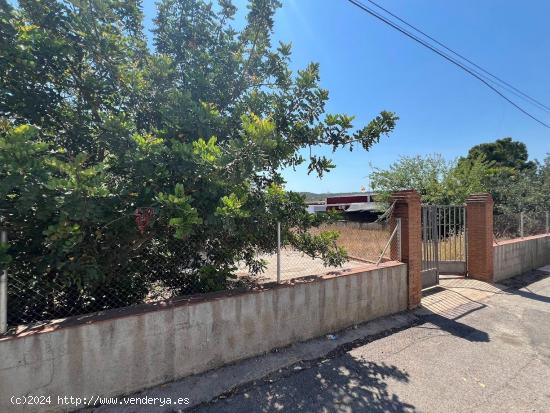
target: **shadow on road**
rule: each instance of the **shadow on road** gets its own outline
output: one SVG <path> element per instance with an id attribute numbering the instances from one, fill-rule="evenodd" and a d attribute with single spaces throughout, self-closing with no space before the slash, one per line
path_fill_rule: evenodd
<path id="1" fill-rule="evenodd" d="M 460 322 L 455 319 L 446 317 L 442 315 L 430 312 L 426 312 L 418 315 L 421 320 L 424 321 L 426 328 L 435 328 L 446 332 L 460 338 L 473 342 L 490 342 L 490 337 L 486 332 Z M 477 311 L 477 309 L 469 311 L 470 312 Z M 422 326 L 418 326 L 417 328 L 422 328 Z M 430 327 L 430 325 L 436 326 L 434 327 Z"/>
<path id="2" fill-rule="evenodd" d="M 263 412 L 282 411 L 287 412 L 320 411 L 334 412 L 338 411 L 377 412 L 412 412 L 417 411 L 413 405 L 401 401 L 397 395 L 389 392 L 387 382 L 391 380 L 408 383 L 409 377 L 407 373 L 394 366 L 383 363 L 376 363 L 358 358 L 347 353 L 333 359 L 329 359 L 298 371 L 292 368 L 276 377 L 270 376 L 262 382 L 253 385 L 227 400 L 220 400 L 214 403 L 204 405 L 193 411 L 208 412 L 227 412 L 244 411 Z"/>
<path id="3" fill-rule="evenodd" d="M 509 288 L 506 292 L 510 294 L 521 296 L 521 297 L 538 301 L 545 303 L 550 303 L 550 297 L 533 292 L 527 287 L 533 283 L 550 277 L 550 276 L 547 272 L 534 270 L 528 273 L 499 282 Z"/>
<path id="4" fill-rule="evenodd" d="M 439 286 L 428 290 L 423 291 L 422 308 L 415 313 L 423 323 L 416 328 L 427 328 L 440 330 L 471 342 L 489 342 L 490 338 L 488 334 L 458 320 L 472 313 L 486 308 L 486 304 L 476 300 L 461 292 L 457 291 L 457 287 L 445 288 Z"/>
<path id="5" fill-rule="evenodd" d="M 519 290 L 511 291 L 512 294 L 521 296 L 521 297 L 538 301 L 546 303 L 550 303 L 550 297 L 538 294 L 532 292 L 527 289 L 523 290 Z"/>

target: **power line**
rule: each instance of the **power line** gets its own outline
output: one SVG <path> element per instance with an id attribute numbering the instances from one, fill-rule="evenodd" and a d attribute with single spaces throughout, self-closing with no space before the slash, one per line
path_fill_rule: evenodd
<path id="1" fill-rule="evenodd" d="M 545 127 L 550 128 L 550 126 L 539 119 L 510 99 L 490 84 L 486 77 L 478 73 L 473 69 L 469 68 L 445 53 L 426 42 L 400 26 L 398 24 L 391 21 L 357 0 L 347 0 L 351 3 L 366 12 L 397 30 L 403 34 L 427 48 L 460 68 L 479 80 L 484 84 L 517 109 L 529 117 Z"/>
<path id="2" fill-rule="evenodd" d="M 489 83 L 489 81 L 484 79 L 485 78 L 473 69 L 467 67 L 450 56 L 431 45 L 383 16 L 356 0 L 346 0 L 349 2 L 405 35 L 420 44 L 452 63 L 476 78 L 517 109 L 540 124 L 550 129 L 550 126 L 539 119 L 510 99 Z"/>
<path id="3" fill-rule="evenodd" d="M 501 83 L 501 87 L 505 88 L 517 96 L 536 105 L 540 108 L 550 113 L 550 108 L 536 99 L 530 96 L 499 77 L 493 74 L 466 57 L 452 49 L 428 34 L 393 13 L 372 0 L 367 0 L 367 1 L 385 12 L 427 38 L 431 40 L 448 51 L 452 53 L 488 75 L 497 81 L 489 80 L 495 84 Z"/>

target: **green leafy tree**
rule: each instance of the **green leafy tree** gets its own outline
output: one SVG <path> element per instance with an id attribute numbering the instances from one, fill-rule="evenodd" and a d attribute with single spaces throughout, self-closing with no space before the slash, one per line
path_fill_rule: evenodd
<path id="1" fill-rule="evenodd" d="M 534 161 L 535 167 L 526 169 L 522 171 L 505 170 L 493 175 L 489 181 L 489 186 L 495 202 L 495 213 L 500 214 L 516 214 L 520 212 L 541 213 L 550 209 L 550 157 L 547 157 L 542 164 Z"/>
<path id="2" fill-rule="evenodd" d="M 489 162 L 493 162 L 495 167 L 505 167 L 520 170 L 530 169 L 536 167 L 535 162 L 531 161 L 528 161 L 528 153 L 526 145 L 522 142 L 518 141 L 514 141 L 509 137 L 497 140 L 494 142 L 480 144 L 470 148 L 467 159 L 475 159 L 482 155 Z"/>
<path id="3" fill-rule="evenodd" d="M 443 192 L 443 181 L 449 170 L 448 164 L 442 156 L 438 154 L 434 154 L 423 157 L 419 155 L 414 157 L 402 156 L 395 162 L 386 169 L 374 168 L 369 177 L 372 188 L 383 199 L 387 201 L 393 192 L 408 189 L 414 189 L 418 191 L 423 201 L 429 203 L 436 203 L 441 199 Z"/>
<path id="4" fill-rule="evenodd" d="M 444 195 L 442 202 L 450 204 L 460 204 L 464 203 L 467 197 L 473 193 L 486 192 L 490 189 L 489 179 L 501 169 L 495 167 L 492 161 L 488 162 L 482 153 L 476 157 L 472 158 L 461 158 L 451 163 L 448 172 L 443 181 Z"/>
<path id="5" fill-rule="evenodd" d="M 482 155 L 493 162 L 494 170 L 486 181 L 487 191 L 491 192 L 494 200 L 494 227 L 497 237 L 512 237 L 519 236 L 519 219 L 520 212 L 526 212 L 524 225 L 526 233 L 539 231 L 543 224 L 544 211 L 550 209 L 550 200 L 547 195 L 548 191 L 548 181 L 545 177 L 548 169 L 548 158 L 542 165 L 537 161 L 528 161 L 528 149 L 524 143 L 512 140 L 512 138 L 504 138 L 491 143 L 476 145 L 470 149 L 467 159 L 477 156 Z"/>
<path id="6" fill-rule="evenodd" d="M 14 263 L 12 274 L 28 288 L 46 288 L 49 308 L 39 310 L 51 315 L 55 306 L 89 307 L 110 305 L 105 289 L 122 304 L 138 301 L 151 294 L 151 285 L 182 291 L 206 291 L 223 288 L 238 262 L 245 262 L 254 272 L 262 269 L 257 253 L 274 251 L 276 221 L 284 222 L 283 240 L 329 264 L 339 264 L 346 258 L 331 234 L 309 235 L 308 228 L 320 225 L 325 218 L 306 214 L 302 195 L 284 191 L 281 169 L 307 163 L 310 173 L 322 175 L 334 168 L 330 158 L 300 155 L 302 149 L 325 144 L 333 149 L 361 147 L 366 150 L 394 129 L 398 117 L 385 110 L 364 127 L 354 128 L 352 115 L 324 113 L 329 92 L 319 86 L 319 66 L 313 63 L 294 73 L 289 68 L 291 45 L 281 43 L 272 47 L 273 16 L 280 2 L 272 0 L 250 0 L 245 25 L 240 31 L 231 24 L 237 8 L 228 0 L 221 0 L 215 5 L 200 0 L 160 0 L 154 31 L 154 51 L 149 50 L 144 39 L 140 0 L 89 0 L 82 2 L 20 0 L 18 8 L 0 0 L 0 167 L 1 208 L 13 242 L 7 253 Z M 63 291 L 43 286 L 64 285 Z"/>
<path id="7" fill-rule="evenodd" d="M 500 168 L 498 173 L 491 176 L 488 182 L 488 186 L 495 202 L 494 207 L 494 229 L 497 237 L 519 237 L 520 213 L 524 212 L 524 234 L 536 234 L 545 230 L 545 213 L 550 210 L 550 157 L 547 157 L 543 163 L 534 162 L 535 166 L 519 171 L 511 169 L 504 170 Z"/>
<path id="8" fill-rule="evenodd" d="M 403 156 L 386 170 L 375 168 L 370 175 L 371 185 L 374 191 L 378 192 L 382 198 L 388 200 L 391 194 L 396 191 L 408 189 L 415 189 L 420 195 L 423 202 L 433 204 L 462 204 L 470 193 L 486 191 L 488 177 L 495 173 L 492 163 L 486 162 L 483 156 L 472 159 L 458 159 L 454 161 L 446 161 L 439 153 L 434 155 L 409 157 Z"/>

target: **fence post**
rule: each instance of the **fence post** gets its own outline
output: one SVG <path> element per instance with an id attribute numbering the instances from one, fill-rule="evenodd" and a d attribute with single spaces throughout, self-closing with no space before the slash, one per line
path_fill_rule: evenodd
<path id="1" fill-rule="evenodd" d="M 394 203 L 394 208 L 391 217 L 392 226 L 397 225 L 397 220 L 400 219 L 400 236 L 396 242 L 392 242 L 391 247 L 391 260 L 398 260 L 407 264 L 408 280 L 408 305 L 409 309 L 413 309 L 419 306 L 421 301 L 421 269 L 422 251 L 421 228 L 421 204 L 419 195 L 414 189 L 392 193 L 392 199 Z"/>
<path id="2" fill-rule="evenodd" d="M 280 283 L 281 279 L 281 223 L 277 221 L 277 283 Z"/>
<path id="3" fill-rule="evenodd" d="M 522 210 L 520 213 L 520 237 L 523 238 L 524 236 L 524 213 Z"/>
<path id="4" fill-rule="evenodd" d="M 493 282 L 493 200 L 491 195 L 487 193 L 471 194 L 466 201 L 467 266 L 467 273 L 469 277 L 489 282 Z"/>
<path id="5" fill-rule="evenodd" d="M 7 329 L 7 274 L 7 270 L 5 267 L 0 274 L 0 334 L 6 333 Z M 7 230 L 2 229 L 0 233 L 0 243 L 3 245 L 7 244 Z"/>

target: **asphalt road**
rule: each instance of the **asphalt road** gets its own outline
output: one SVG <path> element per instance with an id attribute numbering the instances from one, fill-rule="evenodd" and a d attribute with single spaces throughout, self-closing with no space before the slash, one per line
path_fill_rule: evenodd
<path id="1" fill-rule="evenodd" d="M 363 412 L 368 411 L 379 412 L 550 412 L 550 275 L 539 272 L 521 280 L 515 280 L 511 289 L 501 291 L 482 300 L 464 298 L 459 289 L 453 290 L 463 303 L 447 313 L 426 311 L 419 312 L 421 322 L 417 325 L 377 340 L 304 365 L 296 365 L 283 370 L 207 404 L 193 408 L 197 412 Z"/>

